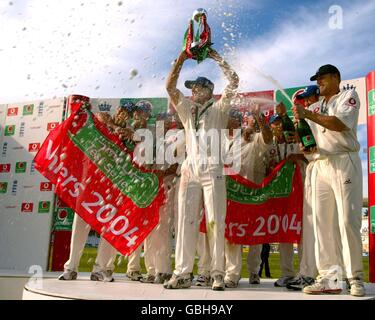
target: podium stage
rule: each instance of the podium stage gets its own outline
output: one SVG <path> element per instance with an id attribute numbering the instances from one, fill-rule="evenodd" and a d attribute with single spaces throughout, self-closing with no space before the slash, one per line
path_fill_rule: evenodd
<path id="1" fill-rule="evenodd" d="M 36 280 L 32 279 L 24 286 L 22 300 L 63 300 L 67 299 L 92 300 L 187 300 L 367 300 L 371 299 L 375 300 L 375 284 L 365 283 L 367 295 L 364 297 L 353 297 L 346 291 L 344 283 L 342 293 L 338 295 L 309 295 L 294 291 L 290 291 L 284 288 L 277 288 L 272 285 L 276 279 L 261 279 L 261 285 L 249 285 L 248 279 L 242 279 L 238 288 L 225 290 L 220 292 L 211 290 L 209 287 L 199 287 L 193 286 L 188 289 L 164 289 L 161 284 L 146 284 L 125 279 L 125 275 L 119 276 L 115 276 L 115 282 L 109 283 L 90 281 L 88 275 L 82 276 L 79 275 L 77 280 L 71 281 L 62 281 L 55 279 L 42 279 Z"/>

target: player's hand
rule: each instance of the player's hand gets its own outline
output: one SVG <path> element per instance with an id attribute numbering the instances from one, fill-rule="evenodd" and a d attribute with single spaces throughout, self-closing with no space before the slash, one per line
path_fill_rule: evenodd
<path id="1" fill-rule="evenodd" d="M 208 53 L 208 57 L 209 57 L 214 60 L 217 61 L 221 61 L 222 59 L 222 58 L 216 50 L 212 48 L 211 47 Z"/>
<path id="2" fill-rule="evenodd" d="M 292 109 L 294 116 L 297 120 L 302 119 L 304 119 L 306 116 L 307 111 L 306 110 L 301 104 L 297 104 L 293 106 Z"/>
<path id="3" fill-rule="evenodd" d="M 317 151 L 317 147 L 314 147 L 309 149 L 302 145 L 304 144 L 300 143 L 300 148 L 301 152 L 302 152 L 307 155 L 309 155 L 315 153 Z"/>
<path id="4" fill-rule="evenodd" d="M 287 139 L 286 137 L 286 142 L 289 143 L 297 143 L 297 134 L 294 132 L 289 132 Z"/>
<path id="5" fill-rule="evenodd" d="M 281 102 L 276 106 L 275 110 L 276 108 L 276 113 L 280 115 L 282 115 L 286 114 L 287 110 L 286 112 L 286 107 L 283 102 Z"/>
<path id="6" fill-rule="evenodd" d="M 133 130 L 132 130 L 128 128 L 116 128 L 115 133 L 119 135 L 120 140 L 132 140 L 133 134 L 134 134 Z"/>

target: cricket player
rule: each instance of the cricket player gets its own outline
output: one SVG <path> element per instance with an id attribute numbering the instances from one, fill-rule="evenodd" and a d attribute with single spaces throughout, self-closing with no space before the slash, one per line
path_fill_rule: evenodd
<path id="1" fill-rule="evenodd" d="M 245 129 L 242 139 L 240 152 L 232 156 L 241 156 L 241 166 L 239 174 L 252 182 L 259 184 L 263 180 L 266 175 L 266 168 L 263 159 L 268 149 L 268 145 L 272 142 L 272 133 L 269 127 L 265 124 L 262 116 L 260 115 L 259 106 L 254 106 L 250 116 L 248 116 L 249 127 Z M 226 274 L 224 280 L 226 288 L 236 288 L 241 277 L 242 259 L 242 245 L 230 243 L 227 239 L 225 241 Z M 259 284 L 259 277 L 258 273 L 260 264 L 260 253 L 262 245 L 254 245 L 249 247 L 251 251 L 257 253 L 248 255 L 248 261 L 250 265 L 249 273 L 252 275 L 249 278 L 249 283 L 254 285 L 255 273 Z M 229 131 L 229 139 L 233 138 L 233 130 L 241 128 L 242 118 L 242 113 L 234 109 L 231 109 L 228 125 Z M 255 132 L 253 120 L 257 122 L 260 132 Z M 234 145 L 232 144 L 231 150 Z"/>
<path id="2" fill-rule="evenodd" d="M 295 137 L 289 136 L 287 141 L 283 131 L 281 114 L 286 114 L 285 105 L 279 104 L 276 108 L 277 113 L 272 116 L 269 120 L 269 123 L 274 136 L 274 140 L 268 151 L 268 165 L 269 163 L 268 173 L 270 173 L 278 163 L 285 159 L 298 162 L 303 177 L 304 175 L 307 161 L 301 151 L 299 146 L 296 142 Z M 286 287 L 286 286 L 290 280 L 294 279 L 295 273 L 293 265 L 294 250 L 293 243 L 279 243 L 280 257 L 281 276 L 274 284 L 275 287 Z M 301 251 L 299 249 L 299 256 L 301 255 Z"/>
<path id="3" fill-rule="evenodd" d="M 307 152 L 307 151 L 303 150 L 305 158 L 309 161 L 305 171 L 304 186 L 303 220 L 302 223 L 302 235 L 301 242 L 298 248 L 300 252 L 299 271 L 295 278 L 287 282 L 286 288 L 290 290 L 301 291 L 306 286 L 313 284 L 317 275 L 317 272 L 314 247 L 315 241 L 313 221 L 311 206 L 311 172 L 313 165 L 314 158 L 316 157 L 316 148 Z M 306 86 L 303 92 L 296 96 L 296 101 L 293 103 L 301 102 L 305 108 L 309 108 L 310 105 L 319 101 L 319 87 L 316 85 Z"/>
<path id="4" fill-rule="evenodd" d="M 58 280 L 76 280 L 77 278 L 78 266 L 91 228 L 79 215 L 75 214 L 72 227 L 72 231 L 69 260 L 65 263 L 63 274 L 59 276 Z M 114 281 L 113 274 L 115 257 L 116 259 L 117 250 L 102 237 L 101 237 L 93 270 L 90 276 L 90 280 L 110 282 Z M 99 121 L 103 123 L 113 132 L 119 134 L 121 139 L 129 138 L 129 132 L 125 130 L 127 121 L 131 118 L 134 109 L 133 105 L 128 104 L 123 106 L 118 107 L 113 117 L 106 113 L 101 112 L 96 115 Z"/>
<path id="5" fill-rule="evenodd" d="M 215 130 L 219 130 L 216 135 L 220 137 L 220 130 L 226 128 L 230 106 L 230 102 L 233 97 L 238 86 L 239 80 L 237 75 L 215 50 L 210 49 L 208 56 L 216 61 L 229 81 L 229 85 L 225 89 L 220 100 L 216 101 L 213 96 L 214 84 L 205 77 L 199 77 L 194 81 L 186 81 L 185 86 L 192 90 L 193 101 L 186 98 L 176 87 L 180 72 L 183 64 L 187 58 L 186 52 L 181 53 L 173 66 L 167 82 L 167 90 L 172 103 L 177 111 L 185 129 L 187 152 L 187 158 L 182 165 L 178 204 L 178 227 L 175 257 L 175 269 L 171 279 L 163 285 L 167 289 L 187 288 L 191 286 L 191 280 L 190 273 L 192 272 L 199 229 L 199 217 L 200 205 L 203 189 L 203 199 L 205 210 L 209 243 L 211 254 L 211 275 L 213 279 L 212 290 L 225 290 L 224 277 L 224 239 L 226 208 L 226 185 L 221 158 L 211 155 L 221 142 L 215 140 Z M 214 135 L 208 138 L 209 131 Z"/>
<path id="6" fill-rule="evenodd" d="M 316 80 L 323 98 L 306 109 L 298 105 L 292 107 L 296 119 L 305 118 L 310 126 L 316 141 L 318 158 L 314 161 L 311 176 L 312 202 L 312 209 L 314 221 L 316 262 L 319 274 L 314 285 L 304 287 L 303 292 L 309 294 L 341 293 L 342 289 L 338 284 L 340 273 L 345 273 L 350 283 L 350 294 L 354 296 L 365 296 L 365 290 L 363 280 L 362 245 L 360 230 L 361 226 L 362 192 L 362 172 L 361 161 L 358 154 L 360 147 L 357 137 L 357 128 L 360 104 L 358 96 L 354 89 L 340 91 L 341 74 L 335 66 L 328 64 L 320 67 L 310 79 L 312 82 Z M 340 253 L 336 249 L 336 242 L 342 243 L 342 254 L 345 271 L 340 270 Z"/>

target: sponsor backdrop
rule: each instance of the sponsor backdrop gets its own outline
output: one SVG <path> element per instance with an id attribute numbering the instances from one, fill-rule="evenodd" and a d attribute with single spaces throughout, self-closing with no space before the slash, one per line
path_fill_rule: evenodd
<path id="1" fill-rule="evenodd" d="M 69 250 L 67 240 L 70 236 L 73 213 L 60 199 L 54 197 L 53 186 L 34 169 L 33 158 L 50 130 L 68 116 L 71 112 L 65 108 L 65 97 L 52 100 L 46 100 L 0 105 L 0 244 L 0 269 L 10 269 L 26 271 L 33 264 L 41 265 L 44 269 L 51 268 L 55 270 L 60 270 Z M 245 116 L 251 102 L 259 103 L 263 112 L 268 117 L 273 113 L 274 101 L 283 101 L 287 107 L 289 115 L 291 106 L 290 100 L 302 87 L 284 89 L 289 99 L 279 90 L 272 90 L 260 92 L 243 93 L 237 104 Z M 136 103 L 146 103 L 152 106 L 152 114 L 150 125 L 154 124 L 157 113 L 170 109 L 167 98 L 113 99 L 98 98 L 89 100 L 93 106 L 93 113 L 102 111 L 114 114 L 118 106 L 128 101 Z M 359 95 L 361 106 L 359 124 L 367 123 L 366 106 L 367 98 L 366 77 L 342 81 L 342 89 L 355 88 Z M 52 257 L 52 266 L 47 265 L 50 239 L 53 230 L 55 253 Z M 64 239 L 65 245 L 60 247 L 56 246 L 59 232 L 65 235 L 60 238 Z M 57 252 L 60 257 L 60 262 L 53 267 Z M 374 217 L 375 210 L 369 210 Z M 369 97 L 369 105 L 374 103 Z M 371 195 L 369 177 L 369 195 Z M 369 151 L 372 150 L 369 144 Z"/>
<path id="2" fill-rule="evenodd" d="M 6 114 L 1 126 L 0 175 L 0 269 L 11 269 L 27 271 L 30 265 L 39 265 L 46 270 L 48 259 L 53 202 L 54 200 L 53 185 L 35 170 L 33 159 L 49 131 L 62 121 L 64 98 L 35 101 L 23 103 L 15 103 L 2 106 L 1 111 Z"/>

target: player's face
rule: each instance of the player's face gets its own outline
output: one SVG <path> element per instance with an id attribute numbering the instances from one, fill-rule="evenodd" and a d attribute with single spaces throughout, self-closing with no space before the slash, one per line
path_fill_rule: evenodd
<path id="1" fill-rule="evenodd" d="M 212 93 L 211 89 L 200 85 L 194 85 L 192 88 L 192 93 L 193 101 L 198 103 L 202 104 L 211 99 L 212 97 Z"/>
<path id="2" fill-rule="evenodd" d="M 115 114 L 114 119 L 115 124 L 122 127 L 126 125 L 126 123 L 131 117 L 131 116 L 124 108 L 118 107 Z"/>
<path id="3" fill-rule="evenodd" d="M 317 77 L 317 84 L 319 87 L 320 91 L 320 95 L 324 96 L 336 93 L 338 86 L 339 88 L 339 83 L 337 75 L 333 74 L 325 74 Z"/>
<path id="4" fill-rule="evenodd" d="M 317 95 L 313 95 L 308 97 L 307 97 L 304 99 L 305 103 L 305 107 L 308 107 L 319 100 L 319 97 Z"/>
<path id="5" fill-rule="evenodd" d="M 230 117 L 228 120 L 228 129 L 230 130 L 237 129 L 241 127 L 241 123 L 238 119 Z"/>
<path id="6" fill-rule="evenodd" d="M 255 124 L 256 122 L 253 116 L 251 115 L 250 114 L 247 118 L 247 127 L 253 131 L 255 131 Z"/>
<path id="7" fill-rule="evenodd" d="M 274 136 L 278 138 L 282 138 L 284 136 L 283 134 L 282 123 L 281 119 L 277 119 L 279 120 L 275 120 L 271 125 L 270 124 L 271 130 Z"/>

